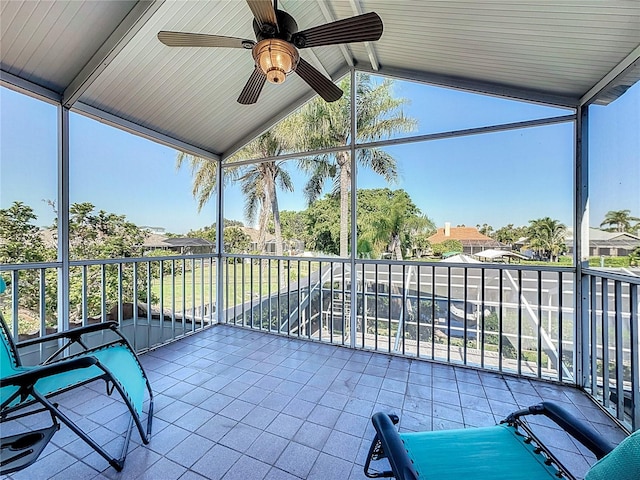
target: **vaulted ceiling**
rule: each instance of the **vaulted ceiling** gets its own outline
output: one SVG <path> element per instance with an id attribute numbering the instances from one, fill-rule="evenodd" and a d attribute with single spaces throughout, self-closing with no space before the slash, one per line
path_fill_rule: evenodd
<path id="1" fill-rule="evenodd" d="M 225 157 L 314 96 L 314 91 L 295 74 L 282 85 L 266 84 L 256 105 L 240 105 L 235 101 L 254 68 L 250 52 L 242 49 L 167 47 L 156 38 L 159 30 L 176 30 L 253 39 L 252 13 L 245 1 L 143 1 L 111 0 L 37 1 L 0 0 L 0 78 L 2 85 L 60 103 L 82 113 L 183 150 L 213 158 Z M 606 85 L 609 78 L 626 69 L 640 70 L 640 2 L 627 0 L 590 1 L 554 0 L 521 2 L 501 0 L 428 1 L 424 0 L 280 0 L 278 7 L 295 17 L 300 30 L 375 10 L 385 23 L 381 40 L 371 43 L 301 49 L 301 57 L 336 82 L 352 69 L 527 100 L 574 107 Z"/>

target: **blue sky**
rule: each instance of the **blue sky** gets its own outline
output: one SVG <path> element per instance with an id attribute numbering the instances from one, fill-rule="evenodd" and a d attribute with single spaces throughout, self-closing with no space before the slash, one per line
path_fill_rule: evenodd
<path id="1" fill-rule="evenodd" d="M 570 225 L 572 213 L 572 186 L 573 124 L 558 125 L 391 147 L 386 150 L 399 162 L 399 180 L 393 187 L 407 190 L 418 207 L 439 225 L 445 223 L 473 225 L 487 223 L 497 228 L 507 224 L 523 225 L 535 218 L 550 216 Z M 199 214 L 191 192 L 191 175 L 187 169 L 175 170 L 176 151 L 72 113 L 71 118 L 71 165 L 70 194 L 71 202 L 87 201 L 106 211 L 125 215 L 136 224 L 163 227 L 172 232 L 180 233 L 214 223 L 215 206 L 212 200 Z M 40 225 L 51 224 L 53 213 L 43 200 L 56 199 L 56 109 L 52 106 L 0 87 L 0 207 L 5 208 L 18 199 L 34 208 Z M 594 107 L 591 122 L 591 225 L 597 226 L 608 210 L 628 209 L 640 217 L 640 84 L 636 84 L 624 97 L 607 107 Z M 395 94 L 412 99 L 405 112 L 418 120 L 418 134 L 455 130 L 567 114 L 565 110 L 404 82 L 395 82 Z M 296 186 L 295 193 L 280 194 L 281 209 L 297 210 L 305 207 L 302 194 L 305 178 L 291 161 L 287 165 Z M 242 220 L 243 200 L 237 187 L 230 187 L 225 194 L 226 217 Z M 385 181 L 371 172 L 359 170 L 359 188 L 385 187 Z"/>

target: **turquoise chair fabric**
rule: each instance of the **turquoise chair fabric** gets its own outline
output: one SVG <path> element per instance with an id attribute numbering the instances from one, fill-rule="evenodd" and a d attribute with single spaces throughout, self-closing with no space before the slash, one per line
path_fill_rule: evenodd
<path id="1" fill-rule="evenodd" d="M 593 465 L 587 474 L 585 480 L 640 480 L 640 431 L 637 431 L 626 438 L 612 451 Z"/>
<path id="2" fill-rule="evenodd" d="M 142 415 L 146 382 L 140 372 L 138 364 L 128 349 L 120 345 L 116 345 L 92 351 L 90 355 L 97 358 L 100 364 L 107 368 L 113 376 L 124 388 L 125 393 L 131 401 L 138 415 Z M 96 366 L 66 372 L 39 380 L 35 385 L 35 389 L 43 395 L 50 396 L 76 385 L 84 383 L 104 375 L 103 370 Z"/>
<path id="3" fill-rule="evenodd" d="M 96 380 L 102 379 L 113 385 L 126 401 L 132 416 L 131 425 L 135 424 L 144 444 L 149 442 L 153 412 L 153 394 L 146 376 L 134 352 L 128 343 L 113 324 L 98 324 L 59 334 L 54 334 L 53 339 L 65 338 L 70 341 L 75 336 L 100 331 L 111 330 L 118 339 L 95 348 L 91 348 L 59 359 L 49 361 L 42 365 L 30 366 L 21 365 L 18 350 L 0 313 L 0 380 L 4 380 L 0 385 L 0 405 L 2 405 L 2 421 L 9 421 L 15 411 L 18 416 L 24 407 L 38 402 L 67 425 L 111 464 L 116 470 L 121 470 L 127 452 L 129 437 L 128 433 L 120 459 L 113 457 L 94 441 L 65 415 L 49 399 L 57 394 Z M 149 403 L 146 433 L 141 421 L 145 399 L 145 391 L 148 392 Z M 35 375 L 35 384 L 21 380 L 26 372 L 26 378 Z M 30 344 L 46 341 L 47 337 L 29 342 Z M 22 388 L 20 395 L 15 394 Z M 74 368 L 67 365 L 79 365 Z"/>
<path id="4" fill-rule="evenodd" d="M 524 443 L 525 437 L 513 427 L 504 424 L 490 427 L 427 432 L 401 433 L 401 438 L 418 474 L 420 479 L 438 479 L 449 478 L 453 479 L 496 480 L 539 480 L 558 479 L 557 475 L 558 471 L 552 466 L 544 465 L 545 457 L 534 452 L 534 448 L 531 443 Z"/>

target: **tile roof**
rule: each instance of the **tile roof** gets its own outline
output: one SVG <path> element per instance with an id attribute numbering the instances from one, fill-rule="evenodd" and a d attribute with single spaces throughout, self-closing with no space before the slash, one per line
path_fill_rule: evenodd
<path id="1" fill-rule="evenodd" d="M 454 240 L 465 241 L 472 240 L 477 241 L 496 242 L 494 239 L 482 234 L 474 227 L 451 227 L 449 236 L 445 236 L 445 228 L 438 228 L 437 233 L 433 235 L 428 239 L 432 244 L 439 243 L 449 240 Z"/>

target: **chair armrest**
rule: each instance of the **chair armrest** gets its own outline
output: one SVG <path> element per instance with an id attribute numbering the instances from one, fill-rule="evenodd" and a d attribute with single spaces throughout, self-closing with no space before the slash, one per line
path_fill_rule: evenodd
<path id="1" fill-rule="evenodd" d="M 543 402 L 510 414 L 502 423 L 514 423 L 518 418 L 528 415 L 543 415 L 554 422 L 588 449 L 599 459 L 603 457 L 615 447 L 606 440 L 594 429 L 589 425 L 578 419 L 559 405 L 552 402 Z"/>
<path id="2" fill-rule="evenodd" d="M 375 429 L 382 444 L 383 450 L 391 466 L 393 472 L 397 480 L 418 480 L 418 475 L 409 457 L 402 441 L 389 416 L 381 412 L 373 414 L 372 422 Z"/>
<path id="3" fill-rule="evenodd" d="M 99 323 L 76 328 L 62 332 L 59 332 L 44 336 L 16 343 L 16 347 L 19 348 L 64 338 L 72 340 L 74 342 L 78 340 L 82 335 L 107 329 L 110 329 L 117 332 L 117 323 L 110 320 L 109 322 Z"/>
<path id="4" fill-rule="evenodd" d="M 48 365 L 35 367 L 32 369 L 2 378 L 0 382 L 3 386 L 28 386 L 32 385 L 37 381 L 43 378 L 72 370 L 83 368 L 87 368 L 98 363 L 97 357 L 86 356 L 62 361 Z"/>

